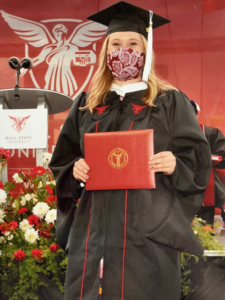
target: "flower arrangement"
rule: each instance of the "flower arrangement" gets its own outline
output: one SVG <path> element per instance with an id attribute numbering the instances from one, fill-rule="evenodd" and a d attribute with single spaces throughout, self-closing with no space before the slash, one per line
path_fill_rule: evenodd
<path id="1" fill-rule="evenodd" d="M 38 299 L 36 292 L 40 286 L 46 285 L 43 275 L 46 275 L 63 293 L 64 287 L 64 280 L 67 262 L 67 258 L 65 253 L 56 242 L 55 235 L 56 207 L 57 198 L 56 194 L 55 183 L 52 173 L 48 168 L 36 167 L 35 168 L 26 170 L 19 170 L 13 177 L 14 183 L 6 183 L 4 186 L 0 181 L 0 298 L 12 300 L 23 299 Z M 16 186 L 19 191 L 17 197 L 11 192 Z"/>
<path id="2" fill-rule="evenodd" d="M 1 148 L 0 149 L 0 173 L 3 170 L 6 165 L 8 160 L 11 158 L 11 154 L 10 150 L 5 149 Z"/>
<path id="3" fill-rule="evenodd" d="M 217 229 L 221 228 L 221 226 L 219 223 L 215 223 L 213 229 L 210 225 L 206 224 L 206 222 L 200 218 L 195 217 L 192 222 L 191 225 L 192 228 L 198 239 L 206 251 L 207 250 L 214 250 L 223 251 L 225 250 L 224 246 L 220 244 L 218 240 L 215 238 L 216 234 L 217 233 L 215 233 Z"/>
<path id="4" fill-rule="evenodd" d="M 221 227 L 222 226 L 218 223 L 214 223 L 214 229 L 203 220 L 201 218 L 195 217 L 192 221 L 191 226 L 198 239 L 202 245 L 205 250 L 213 250 L 224 251 L 225 247 L 219 243 L 219 242 L 216 238 L 216 232 L 215 234 L 216 229 Z M 192 285 L 190 277 L 191 271 L 190 269 L 193 262 L 198 263 L 199 259 L 198 257 L 183 252 L 182 251 L 181 256 L 182 277 L 181 280 L 182 294 L 184 297 L 189 295 L 190 294 L 194 291 L 192 287 Z"/>

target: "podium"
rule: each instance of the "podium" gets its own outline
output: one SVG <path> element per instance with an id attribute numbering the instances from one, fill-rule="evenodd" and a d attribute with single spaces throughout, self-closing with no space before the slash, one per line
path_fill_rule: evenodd
<path id="1" fill-rule="evenodd" d="M 73 101 L 69 96 L 55 91 L 32 88 L 22 88 L 16 87 L 14 88 L 0 90 L 0 122 L 4 122 L 3 125 L 5 127 L 7 122 L 13 122 L 13 125 L 8 126 L 8 131 L 13 129 L 9 127 L 15 127 L 14 136 L 4 137 L 6 138 L 0 142 L 0 147 L 8 149 L 23 149 L 20 147 L 18 148 L 18 144 L 16 145 L 18 134 L 23 130 L 26 125 L 25 119 L 29 119 L 33 119 L 40 117 L 39 125 L 40 125 L 42 132 L 37 132 L 36 138 L 35 142 L 31 141 L 26 145 L 26 149 L 36 149 L 36 165 L 43 166 L 43 152 L 48 150 L 48 115 L 53 115 L 68 110 L 72 105 Z M 7 168 L 7 164 L 2 174 L 2 179 L 3 183 L 8 182 Z M 14 112 L 18 110 L 20 117 L 13 117 L 10 112 Z M 23 117 L 23 113 L 30 114 L 26 117 Z M 41 143 L 39 147 L 38 140 L 41 137 Z M 32 147 L 33 143 L 38 145 L 36 147 Z M 27 126 L 26 130 L 32 130 Z M 34 113 L 34 118 L 30 116 Z M 1 131 L 1 135 L 6 134 Z"/>

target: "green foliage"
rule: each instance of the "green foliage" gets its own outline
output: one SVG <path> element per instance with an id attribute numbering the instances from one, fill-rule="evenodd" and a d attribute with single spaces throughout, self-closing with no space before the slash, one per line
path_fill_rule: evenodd
<path id="1" fill-rule="evenodd" d="M 221 245 L 217 239 L 215 234 L 215 230 L 210 227 L 210 225 L 205 225 L 206 222 L 200 218 L 195 217 L 192 222 L 191 226 L 195 234 L 199 240 L 205 250 L 214 250 L 223 251 L 225 250 L 224 246 Z M 181 255 L 181 265 L 182 271 L 181 284 L 182 292 L 183 296 L 187 296 L 193 292 L 194 291 L 191 285 L 190 275 L 191 273 L 190 267 L 192 262 L 198 263 L 199 259 L 195 256 L 187 253 L 182 252 Z M 215 229 L 220 227 L 220 224 L 216 223 L 215 222 L 214 227 Z"/>
<path id="2" fill-rule="evenodd" d="M 11 182 L 7 182 L 4 186 L 4 190 L 8 192 L 9 191 L 10 191 L 16 187 L 16 184 Z"/>
<path id="3" fill-rule="evenodd" d="M 205 225 L 205 221 L 199 218 L 194 218 L 192 224 L 192 228 L 197 237 L 204 248 L 206 250 L 216 250 L 220 251 L 221 250 L 225 250 L 224 248 L 219 242 L 216 238 L 215 232 L 216 231 L 209 226 L 211 225 Z M 220 227 L 220 224 L 216 223 L 215 222 L 214 227 L 215 229 Z"/>
<path id="4" fill-rule="evenodd" d="M 26 247 L 25 254 L 26 252 L 26 257 L 21 261 L 17 261 L 13 256 L 14 251 L 12 246 L 11 251 L 6 254 L 8 255 L 3 255 L 1 259 L 1 281 L 0 288 L 2 293 L 7 299 L 12 300 L 24 299 L 25 300 L 31 299 L 38 300 L 36 292 L 40 286 L 47 286 L 40 275 L 40 274 L 48 276 L 58 287 L 61 292 L 64 292 L 64 287 L 63 282 L 60 281 L 60 277 L 64 278 L 65 270 L 60 263 L 66 261 L 65 252 L 60 248 L 56 253 L 52 253 L 47 247 L 41 247 L 44 253 L 43 257 L 41 261 L 37 261 L 32 257 L 31 252 L 31 247 Z"/>
<path id="5" fill-rule="evenodd" d="M 194 291 L 191 286 L 191 281 L 189 277 L 189 276 L 191 273 L 191 271 L 189 269 L 191 260 L 194 259 L 196 264 L 198 261 L 198 257 L 192 255 L 184 252 L 182 252 L 181 255 L 181 267 L 182 271 L 181 282 L 182 294 L 185 296 L 189 295 L 190 293 Z"/>
<path id="6" fill-rule="evenodd" d="M 66 271 L 67 259 L 66 253 L 57 245 L 55 237 L 55 220 L 47 216 L 48 212 L 55 212 L 57 199 L 54 179 L 50 170 L 42 168 L 31 170 L 21 170 L 18 174 L 17 179 L 21 193 L 14 198 L 8 193 L 7 197 L 4 204 L 0 205 L 1 212 L 4 212 L 4 217 L 0 224 L 0 300 L 38 300 L 37 292 L 39 287 L 46 286 L 45 279 L 46 275 L 63 293 L 64 289 L 64 280 Z M 42 205 L 46 210 L 43 215 L 36 216 L 36 222 L 30 223 L 29 217 L 34 216 L 35 206 L 38 204 Z M 26 237 L 27 230 L 31 228 L 35 233 L 37 237 L 33 240 Z M 17 184 L 11 183 L 7 183 L 4 187 L 5 192 L 9 192 Z M 34 250 L 41 251 L 39 257 L 31 252 Z M 28 228 L 23 228 L 22 222 L 27 222 Z M 22 250 L 23 257 L 18 256 L 18 250 Z M 10 201 L 13 205 L 9 205 Z"/>

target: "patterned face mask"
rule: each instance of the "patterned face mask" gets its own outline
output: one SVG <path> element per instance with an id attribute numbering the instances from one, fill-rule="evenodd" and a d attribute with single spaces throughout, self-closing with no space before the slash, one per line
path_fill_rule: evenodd
<path id="1" fill-rule="evenodd" d="M 125 81 L 135 79 L 142 75 L 144 67 L 145 59 L 145 53 L 143 52 L 139 52 L 132 49 L 130 48 L 122 47 L 119 49 L 115 50 L 109 54 L 107 54 L 107 62 L 106 64 L 111 72 L 114 78 L 120 81 Z"/>

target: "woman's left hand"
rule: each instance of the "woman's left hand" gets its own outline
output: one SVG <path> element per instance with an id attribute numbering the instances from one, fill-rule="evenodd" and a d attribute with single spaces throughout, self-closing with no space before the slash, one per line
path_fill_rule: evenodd
<path id="1" fill-rule="evenodd" d="M 160 152 L 152 156 L 149 163 L 151 168 L 156 172 L 162 172 L 166 175 L 170 175 L 173 174 L 174 171 L 176 166 L 176 159 L 172 152 L 168 151 L 162 151 L 164 152 Z"/>

